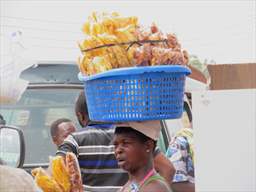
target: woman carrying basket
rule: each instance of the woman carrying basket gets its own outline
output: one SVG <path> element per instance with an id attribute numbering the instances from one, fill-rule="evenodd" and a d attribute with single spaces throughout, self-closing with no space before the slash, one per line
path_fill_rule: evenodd
<path id="1" fill-rule="evenodd" d="M 141 122 L 129 122 L 118 124 L 115 130 L 115 134 L 114 138 L 113 143 L 115 147 L 115 155 L 117 160 L 120 167 L 128 172 L 129 176 L 129 180 L 123 187 L 119 192 L 167 192 L 171 191 L 166 182 L 159 174 L 155 171 L 153 163 L 153 153 L 156 146 L 156 142 L 159 136 L 161 127 L 159 121 L 145 121 Z"/>

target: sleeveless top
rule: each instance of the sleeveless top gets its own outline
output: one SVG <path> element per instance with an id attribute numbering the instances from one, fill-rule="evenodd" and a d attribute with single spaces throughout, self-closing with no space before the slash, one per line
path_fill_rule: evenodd
<path id="1" fill-rule="evenodd" d="M 131 187 L 129 191 L 130 192 L 140 192 L 142 188 L 148 185 L 148 184 L 154 181 L 158 180 L 164 183 L 166 183 L 165 179 L 158 174 L 155 174 L 151 176 L 140 186 L 138 186 L 133 188 Z M 122 189 L 121 192 L 123 191 Z"/>

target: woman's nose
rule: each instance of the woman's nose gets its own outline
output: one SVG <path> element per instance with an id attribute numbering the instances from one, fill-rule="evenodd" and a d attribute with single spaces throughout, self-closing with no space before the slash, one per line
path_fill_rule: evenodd
<path id="1" fill-rule="evenodd" d="M 115 154 L 119 154 L 122 153 L 122 146 L 120 145 L 116 145 L 115 148 L 114 152 L 115 150 Z"/>

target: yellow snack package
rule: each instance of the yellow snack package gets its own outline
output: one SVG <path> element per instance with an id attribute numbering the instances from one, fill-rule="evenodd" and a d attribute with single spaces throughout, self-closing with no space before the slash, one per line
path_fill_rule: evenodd
<path id="1" fill-rule="evenodd" d="M 44 191 L 42 192 L 62 192 L 62 190 L 56 181 L 49 175 L 46 172 L 43 168 L 39 167 L 40 168 L 33 169 L 31 173 L 35 177 L 35 181 L 39 187 Z"/>
<path id="2" fill-rule="evenodd" d="M 69 192 L 71 187 L 70 181 L 70 177 L 67 169 L 65 165 L 64 159 L 60 156 L 56 156 L 52 158 L 51 157 L 52 174 L 52 176 L 54 179 L 60 186 L 62 188 L 63 192 Z"/>

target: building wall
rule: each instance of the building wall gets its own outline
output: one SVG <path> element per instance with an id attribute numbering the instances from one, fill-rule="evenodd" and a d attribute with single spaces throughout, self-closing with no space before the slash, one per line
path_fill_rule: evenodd
<path id="1" fill-rule="evenodd" d="M 208 69 L 211 77 L 210 89 L 212 90 L 231 89 L 243 89 L 256 88 L 256 63 L 243 63 L 239 64 L 226 64 L 212 65 L 208 65 Z"/>

